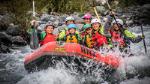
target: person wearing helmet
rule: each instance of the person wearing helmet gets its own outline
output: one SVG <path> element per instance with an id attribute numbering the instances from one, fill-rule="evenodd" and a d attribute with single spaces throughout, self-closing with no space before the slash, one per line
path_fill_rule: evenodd
<path id="1" fill-rule="evenodd" d="M 65 36 L 64 36 L 62 41 L 64 41 L 68 43 L 80 43 L 81 41 L 80 35 L 76 33 L 77 26 L 74 24 L 69 24 L 67 27 L 68 30 L 67 31 Z"/>
<path id="2" fill-rule="evenodd" d="M 114 19 L 115 18 L 113 17 L 118 18 L 118 14 L 113 10 L 109 11 L 108 11 L 106 15 L 103 19 L 104 23 L 104 32 L 105 34 L 109 34 L 109 31 L 111 27 L 111 24 Z"/>
<path id="3" fill-rule="evenodd" d="M 66 18 L 65 21 L 66 25 L 73 24 L 75 23 L 75 19 L 71 16 L 70 16 Z"/>
<path id="4" fill-rule="evenodd" d="M 88 24 L 91 24 L 91 21 L 92 17 L 90 13 L 87 13 L 81 18 L 85 21 L 82 23 L 84 27 L 84 25 Z M 82 27 L 80 31 L 82 31 L 80 32 L 84 31 L 83 27 Z"/>
<path id="5" fill-rule="evenodd" d="M 112 26 L 110 32 L 112 41 L 114 46 L 119 46 L 121 50 L 122 49 L 126 47 L 129 47 L 130 43 L 130 42 L 135 43 L 137 43 L 141 41 L 144 37 L 145 36 L 137 36 L 131 32 L 129 31 L 125 28 L 123 28 L 124 23 L 123 22 L 121 19 L 117 19 L 112 22 Z"/>
<path id="6" fill-rule="evenodd" d="M 93 43 L 92 38 L 92 28 L 91 24 L 87 24 L 83 26 L 84 31 L 85 33 L 82 40 L 83 43 L 82 44 L 89 48 L 93 48 L 94 41 Z"/>
<path id="7" fill-rule="evenodd" d="M 59 41 L 63 40 L 63 38 L 66 34 L 67 30 L 68 31 L 67 27 L 64 28 L 62 29 L 61 29 L 58 36 L 57 41 Z M 75 24 L 75 20 L 72 16 L 68 16 L 65 20 L 65 22 L 66 26 L 68 26 L 70 24 Z M 76 31 L 77 34 L 80 34 L 78 33 L 80 32 Z"/>
<path id="8" fill-rule="evenodd" d="M 57 41 L 56 40 L 56 35 L 53 34 L 54 28 L 55 28 L 54 25 L 50 24 L 47 24 L 44 29 L 46 30 L 42 32 L 41 35 L 40 46 L 41 46 L 48 43 L 49 42 Z"/>
<path id="9" fill-rule="evenodd" d="M 86 13 L 82 18 L 83 19 L 85 24 L 90 24 L 91 22 L 92 17 L 90 13 Z"/>
<path id="10" fill-rule="evenodd" d="M 105 46 L 103 45 L 108 45 L 107 39 L 104 35 L 104 29 L 102 25 L 101 26 L 101 21 L 98 19 L 92 19 L 91 23 L 92 25 L 93 30 L 92 31 L 92 39 L 94 42 L 95 49 L 96 48 L 100 49 L 98 48 Z"/>
<path id="11" fill-rule="evenodd" d="M 96 33 L 97 32 L 103 35 L 104 35 L 104 28 L 101 24 L 101 21 L 100 20 L 96 18 L 97 19 L 92 19 L 91 23 L 92 25 L 93 31 L 91 32 Z"/>

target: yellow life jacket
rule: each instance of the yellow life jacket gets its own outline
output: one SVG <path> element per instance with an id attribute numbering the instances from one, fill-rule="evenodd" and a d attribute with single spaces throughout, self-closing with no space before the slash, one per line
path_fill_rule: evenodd
<path id="1" fill-rule="evenodd" d="M 76 35 L 67 35 L 66 38 L 66 42 L 69 43 L 78 43 L 78 40 Z"/>
<path id="2" fill-rule="evenodd" d="M 91 35 L 85 35 L 85 42 L 87 47 L 92 48 L 93 47 L 93 43 L 94 43 L 92 40 L 92 39 Z"/>

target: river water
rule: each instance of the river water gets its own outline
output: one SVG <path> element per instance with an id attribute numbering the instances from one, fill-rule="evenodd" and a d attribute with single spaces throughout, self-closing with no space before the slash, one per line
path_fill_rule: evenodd
<path id="1" fill-rule="evenodd" d="M 40 72 L 28 73 L 24 68 L 24 56 L 27 54 L 32 52 L 32 51 L 29 46 L 24 46 L 26 47 L 21 47 L 17 48 L 10 53 L 6 54 L 0 54 L 0 84 L 114 84 L 104 79 L 100 73 L 101 70 L 95 71 L 93 70 L 94 77 L 92 76 L 90 77 L 78 74 L 65 68 L 60 67 L 61 64 L 58 64 L 57 68 L 54 68 L 50 67 L 46 70 L 38 71 Z M 125 65 L 121 65 L 116 72 L 117 73 L 122 74 L 117 78 L 120 78 L 128 76 L 126 73 L 132 74 L 132 78 L 128 77 L 128 79 L 121 80 L 118 84 L 150 84 L 150 72 L 149 74 L 147 70 L 150 70 L 150 61 L 150 26 L 144 26 L 144 30 L 146 43 L 147 44 L 148 54 L 144 54 L 144 51 L 143 42 L 138 43 L 134 44 L 131 44 L 131 52 L 135 55 L 130 57 L 126 56 L 125 56 L 123 60 L 124 64 Z M 133 28 L 130 28 L 130 31 L 132 31 L 138 34 L 141 34 L 141 31 L 139 26 L 137 26 Z"/>

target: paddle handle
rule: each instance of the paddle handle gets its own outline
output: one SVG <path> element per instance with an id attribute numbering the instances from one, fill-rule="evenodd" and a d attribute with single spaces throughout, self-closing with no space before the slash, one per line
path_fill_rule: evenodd
<path id="1" fill-rule="evenodd" d="M 96 7 L 94 7 L 94 10 L 96 15 L 99 20 L 100 18 L 96 9 Z"/>
<path id="2" fill-rule="evenodd" d="M 109 0 L 106 0 L 106 4 L 107 4 L 109 9 L 112 14 L 115 21 L 118 27 L 119 27 L 119 26 L 116 19 L 114 14 L 112 12 L 111 6 L 110 5 L 108 1 Z M 122 30 L 121 29 L 121 31 L 122 31 Z"/>
<path id="3" fill-rule="evenodd" d="M 147 49 L 146 45 L 145 38 L 143 40 L 144 50 L 145 48 L 145 52 L 147 55 Z M 142 36 L 144 36 L 143 25 L 141 23 L 141 26 Z"/>
<path id="4" fill-rule="evenodd" d="M 35 1 L 33 0 L 32 4 L 33 8 L 33 17 L 35 17 Z"/>
<path id="5" fill-rule="evenodd" d="M 94 0 L 93 1 L 93 8 L 96 15 L 99 20 L 100 18 L 96 9 L 96 6 Z"/>
<path id="6" fill-rule="evenodd" d="M 111 7 L 109 3 L 108 4 L 108 0 L 106 0 L 106 4 L 107 4 L 109 9 L 111 10 Z"/>

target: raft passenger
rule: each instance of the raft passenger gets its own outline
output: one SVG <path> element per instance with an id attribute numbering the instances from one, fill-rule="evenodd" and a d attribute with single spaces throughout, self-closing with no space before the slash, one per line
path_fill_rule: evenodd
<path id="1" fill-rule="evenodd" d="M 45 31 L 42 32 L 40 36 L 41 36 L 40 45 L 41 46 L 48 43 L 49 42 L 57 41 L 56 40 L 56 35 L 53 34 L 54 28 L 55 28 L 53 24 L 47 24 L 45 28 Z"/>
<path id="2" fill-rule="evenodd" d="M 111 37 L 114 46 L 119 46 L 121 50 L 121 51 L 125 48 L 129 47 L 130 49 L 130 43 L 132 42 L 133 43 L 137 43 L 141 41 L 144 37 L 145 36 L 137 36 L 131 32 L 126 29 L 128 28 L 124 28 L 123 25 L 123 21 L 120 19 L 116 19 L 116 22 L 115 20 L 112 22 L 112 26 L 110 31 L 112 38 Z"/>

